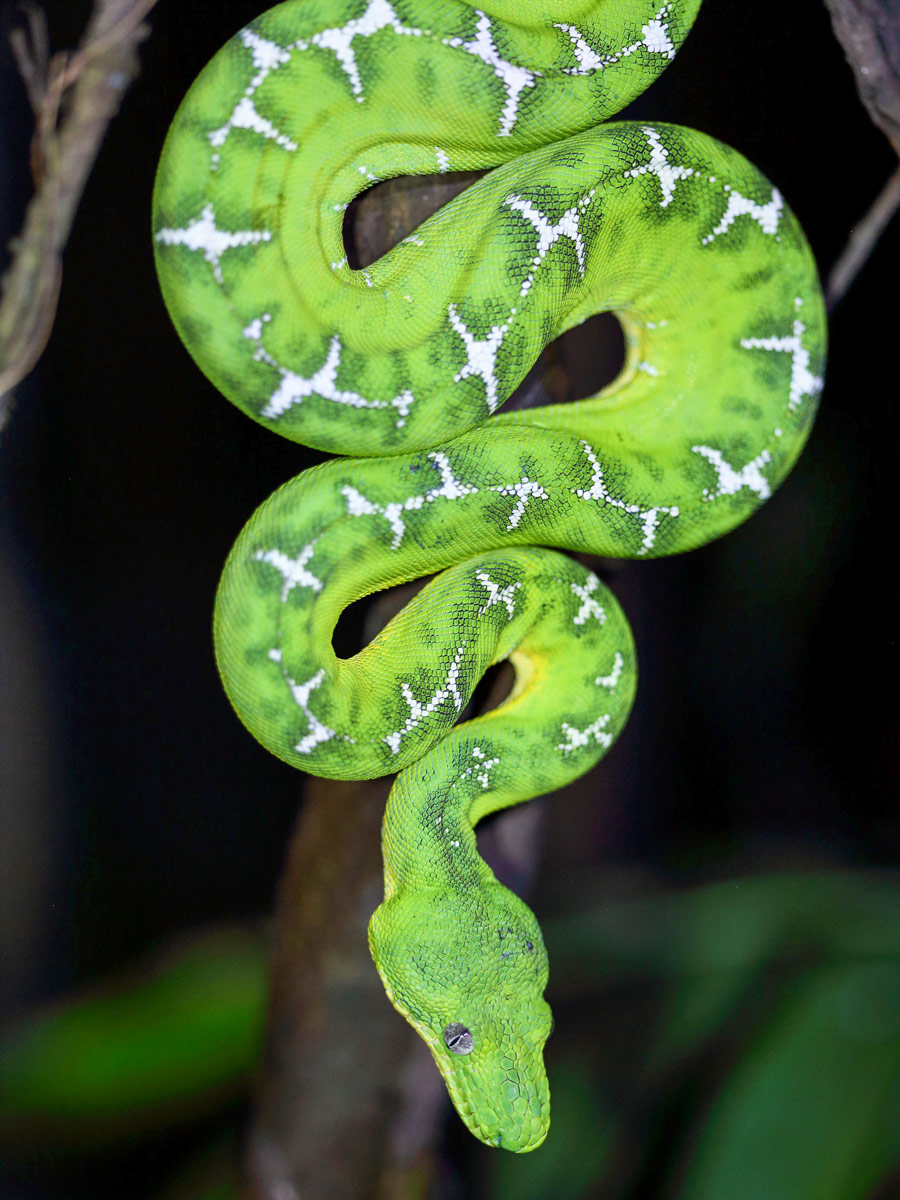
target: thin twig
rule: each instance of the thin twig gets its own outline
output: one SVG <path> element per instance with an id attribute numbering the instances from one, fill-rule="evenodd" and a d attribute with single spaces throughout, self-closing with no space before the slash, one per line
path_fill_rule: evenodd
<path id="1" fill-rule="evenodd" d="M 873 123 L 884 132 L 896 152 L 900 157 L 900 0 L 825 0 L 836 36 L 854 73 L 858 93 Z M 826 300 L 829 313 L 836 307 L 871 254 L 881 234 L 900 205 L 900 169 L 891 177 L 869 210 L 853 230 L 847 244 L 831 271 L 826 288 Z"/>
<path id="2" fill-rule="evenodd" d="M 108 125 L 118 111 L 123 95 L 139 69 L 135 49 L 148 32 L 142 21 L 157 0 L 94 0 L 94 9 L 82 41 L 75 53 L 63 52 L 50 57 L 46 20 L 43 11 L 31 3 L 21 5 L 26 26 L 13 31 L 9 39 L 36 119 L 30 161 L 36 190 L 27 208 L 22 230 L 11 246 L 11 263 L 0 285 L 0 431 L 8 418 L 13 390 L 36 364 L 47 342 L 54 321 L 62 276 L 62 254 L 84 187 Z"/>
<path id="3" fill-rule="evenodd" d="M 834 310 L 869 257 L 879 237 L 900 206 L 900 165 L 898 167 L 865 216 L 853 229 L 846 245 L 829 273 L 826 288 L 826 304 L 829 314 Z"/>

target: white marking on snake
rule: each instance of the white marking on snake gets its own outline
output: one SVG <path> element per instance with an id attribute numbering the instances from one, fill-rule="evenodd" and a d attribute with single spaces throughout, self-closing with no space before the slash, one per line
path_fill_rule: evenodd
<path id="1" fill-rule="evenodd" d="M 521 582 L 515 582 L 504 587 L 490 578 L 486 571 L 481 570 L 476 573 L 477 581 L 487 588 L 489 593 L 488 599 L 484 605 L 479 609 L 478 616 L 484 616 L 493 605 L 502 603 L 506 607 L 510 620 L 515 615 L 515 602 L 514 597 L 515 593 L 521 586 Z"/>
<path id="2" fill-rule="evenodd" d="M 568 35 L 572 45 L 572 49 L 578 64 L 577 66 L 564 68 L 565 72 L 572 75 L 586 75 L 603 68 L 606 64 L 603 59 L 587 42 L 580 31 L 575 25 L 558 22 L 554 22 L 554 27 L 560 29 Z"/>
<path id="3" fill-rule="evenodd" d="M 303 712 L 308 722 L 309 731 L 294 748 L 301 754 L 308 754 L 318 745 L 327 741 L 336 736 L 335 731 L 323 723 L 309 708 L 309 699 L 312 692 L 319 687 L 325 677 L 325 671 L 322 667 L 317 673 L 304 683 L 298 684 L 285 672 L 283 673 L 294 701 Z"/>
<path id="4" fill-rule="evenodd" d="M 316 592 L 322 591 L 323 582 L 305 568 L 314 553 L 316 540 L 303 547 L 297 557 L 293 558 L 276 548 L 264 551 L 257 551 L 253 556 L 256 561 L 268 563 L 277 569 L 285 579 L 280 598 L 283 604 L 294 587 L 307 587 Z"/>
<path id="5" fill-rule="evenodd" d="M 527 475 L 523 475 L 521 481 L 510 485 L 499 485 L 491 486 L 489 490 L 494 491 L 505 496 L 517 496 L 517 502 L 508 519 L 506 530 L 510 531 L 517 527 L 524 513 L 529 500 L 533 497 L 545 500 L 549 499 L 549 495 L 540 484 L 529 479 Z"/>
<path id="6" fill-rule="evenodd" d="M 244 28 L 239 35 L 246 48 L 250 50 L 257 74 L 253 77 L 245 93 L 248 96 L 258 89 L 272 71 L 287 63 L 291 56 L 290 50 L 270 40 L 264 39 L 249 28 Z"/>
<path id="7" fill-rule="evenodd" d="M 380 515 L 386 519 L 394 534 L 390 549 L 398 549 L 406 530 L 406 525 L 402 515 L 405 511 L 416 511 L 438 499 L 454 500 L 479 492 L 477 487 L 464 484 L 454 477 L 447 455 L 442 452 L 429 452 L 428 457 L 441 474 L 441 484 L 431 489 L 423 495 L 416 495 L 399 502 L 393 502 L 383 505 L 371 501 L 355 487 L 349 485 L 342 487 L 341 491 L 347 502 L 347 511 L 350 516 Z"/>
<path id="8" fill-rule="evenodd" d="M 749 216 L 758 223 L 763 233 L 767 235 L 776 235 L 783 206 L 783 198 L 778 189 L 773 188 L 771 199 L 765 204 L 759 204 L 725 185 L 728 196 L 727 209 L 719 222 L 710 233 L 701 238 L 701 244 L 708 244 L 729 229 L 740 216 Z"/>
<path id="9" fill-rule="evenodd" d="M 613 498 L 607 490 L 603 478 L 603 472 L 596 455 L 588 442 L 582 440 L 581 445 L 591 465 L 592 475 L 591 487 L 585 489 L 579 488 L 570 490 L 581 498 L 592 501 L 599 501 L 639 517 L 642 525 L 642 544 L 637 553 L 643 555 L 653 548 L 660 519 L 662 516 L 679 517 L 679 510 L 677 506 L 664 506 L 658 505 L 644 510 L 637 504 L 630 504 L 619 498 Z"/>
<path id="10" fill-rule="evenodd" d="M 396 755 L 399 751 L 402 738 L 413 729 L 417 727 L 421 721 L 450 699 L 458 713 L 462 706 L 462 698 L 458 689 L 459 666 L 466 646 L 465 640 L 458 646 L 455 656 L 448 669 L 446 678 L 443 684 L 437 688 L 429 699 L 423 703 L 415 698 L 408 682 L 403 681 L 400 685 L 401 692 L 410 710 L 402 728 L 389 734 L 382 739 L 390 747 L 392 754 Z"/>
<path id="11" fill-rule="evenodd" d="M 435 147 L 435 151 L 438 163 L 439 171 L 443 173 L 449 171 L 450 165 L 449 157 L 445 151 L 439 147 Z"/>
<path id="12" fill-rule="evenodd" d="M 766 500 L 771 494 L 771 486 L 762 473 L 761 468 L 772 460 L 769 450 L 764 450 L 755 458 L 738 470 L 725 460 L 720 450 L 700 445 L 692 447 L 692 451 L 706 458 L 715 469 L 717 476 L 716 488 L 704 488 L 702 493 L 703 501 L 712 501 L 721 496 L 734 495 L 745 487 Z"/>
<path id="13" fill-rule="evenodd" d="M 743 348 L 790 353 L 792 358 L 788 406 L 789 410 L 793 411 L 801 404 L 804 397 L 812 397 L 821 392 L 823 385 L 822 377 L 813 375 L 809 369 L 810 353 L 803 345 L 802 336 L 806 331 L 806 327 L 798 318 L 793 321 L 793 332 L 791 336 L 780 336 L 741 338 L 741 344 Z"/>
<path id="14" fill-rule="evenodd" d="M 484 790 L 490 786 L 490 778 L 489 773 L 500 761 L 499 757 L 487 758 L 484 751 L 478 746 L 473 746 L 472 755 L 476 761 L 462 772 L 458 779 L 463 780 L 474 775 Z"/>
<path id="15" fill-rule="evenodd" d="M 217 228 L 213 205 L 209 202 L 202 210 L 200 216 L 183 228 L 163 228 L 156 232 L 155 240 L 165 245 L 181 245 L 192 251 L 200 251 L 213 270 L 214 277 L 219 284 L 224 283 L 220 260 L 228 250 L 269 241 L 273 235 L 268 230 L 250 231 L 228 231 Z"/>
<path id="16" fill-rule="evenodd" d="M 637 369 L 653 377 L 658 377 L 660 373 L 658 369 L 648 362 L 642 361 L 637 364 Z"/>
<path id="17" fill-rule="evenodd" d="M 413 393 L 408 389 L 406 389 L 390 401 L 391 406 L 397 410 L 399 415 L 394 427 L 401 428 L 405 425 L 407 416 L 415 400 Z"/>
<path id="18" fill-rule="evenodd" d="M 568 237 L 574 245 L 580 276 L 584 277 L 585 251 L 579 227 L 580 218 L 594 197 L 596 189 L 592 189 L 575 204 L 567 210 L 557 223 L 552 224 L 549 218 L 528 200 L 516 194 L 508 196 L 503 204 L 519 213 L 532 224 L 538 236 L 538 243 L 531 270 L 521 285 L 520 296 L 524 297 L 531 288 L 536 273 L 550 249 L 560 237 Z"/>
<path id="19" fill-rule="evenodd" d="M 501 82 L 508 96 L 500 115 L 498 136 L 509 136 L 518 116 L 518 106 L 521 93 L 527 88 L 533 87 L 539 72 L 526 70 L 501 58 L 492 38 L 490 18 L 483 12 L 476 9 L 476 37 L 470 42 L 460 37 L 444 38 L 444 44 L 462 49 L 489 65 Z"/>
<path id="20" fill-rule="evenodd" d="M 407 389 L 389 401 L 367 399 L 355 392 L 338 388 L 337 378 L 342 350 L 339 335 L 332 335 L 324 364 L 309 377 L 302 376 L 284 366 L 264 349 L 262 342 L 263 325 L 271 318 L 268 313 L 248 323 L 242 332 L 245 337 L 256 344 L 254 359 L 263 362 L 277 370 L 281 376 L 281 381 L 260 413 L 268 419 L 278 419 L 293 406 L 312 396 L 359 409 L 382 409 L 395 408 L 400 414 L 395 426 L 402 427 L 414 401 L 414 395 Z"/>
<path id="21" fill-rule="evenodd" d="M 598 676 L 595 680 L 595 684 L 611 690 L 615 689 L 622 674 L 624 663 L 623 655 L 617 651 L 615 655 L 612 672 L 606 676 Z"/>
<path id="22" fill-rule="evenodd" d="M 573 594 L 580 599 L 581 603 L 579 610 L 573 618 L 573 623 L 580 626 L 586 624 L 589 618 L 593 617 L 603 624 L 607 619 L 605 611 L 601 604 L 594 598 L 593 594 L 599 585 L 599 580 L 595 574 L 590 573 L 585 586 L 571 580 L 569 586 Z"/>
<path id="23" fill-rule="evenodd" d="M 669 151 L 662 143 L 659 133 L 651 126 L 642 126 L 642 133 L 647 137 L 652 155 L 648 163 L 635 167 L 625 172 L 626 177 L 636 177 L 649 173 L 656 175 L 660 185 L 662 196 L 660 207 L 667 207 L 673 198 L 677 181 L 689 178 L 694 174 L 694 168 L 672 165 L 669 161 Z"/>
<path id="24" fill-rule="evenodd" d="M 610 714 L 603 714 L 584 729 L 580 730 L 566 722 L 562 722 L 561 731 L 566 737 L 566 742 L 557 745 L 557 749 L 567 754 L 574 750 L 588 746 L 592 738 L 599 745 L 609 748 L 612 743 L 612 735 L 604 731 L 611 718 Z"/>
<path id="25" fill-rule="evenodd" d="M 505 335 L 509 328 L 508 324 L 492 327 L 486 339 L 480 340 L 476 339 L 459 316 L 455 304 L 450 304 L 448 310 L 450 322 L 463 342 L 467 358 L 467 362 L 454 377 L 454 382 L 459 382 L 472 375 L 478 375 L 483 381 L 485 386 L 486 400 L 489 413 L 493 413 L 498 406 L 497 392 L 498 386 L 496 375 L 496 357 Z"/>
<path id="26" fill-rule="evenodd" d="M 674 58 L 675 48 L 669 37 L 667 24 L 663 20 L 672 5 L 665 3 L 641 29 L 641 38 L 606 57 L 602 56 L 589 45 L 576 25 L 554 22 L 555 27 L 568 34 L 578 66 L 563 69 L 573 75 L 586 75 L 614 64 L 620 60 L 633 54 L 643 47 L 650 53 L 664 54 L 668 59 Z"/>
<path id="27" fill-rule="evenodd" d="M 282 133 L 268 120 L 258 113 L 251 97 L 245 95 L 239 100 L 225 125 L 211 132 L 207 136 L 212 146 L 216 148 L 222 147 L 233 129 L 242 129 L 256 133 L 268 140 L 273 140 L 284 149 L 292 152 L 297 150 L 297 143 Z M 213 164 L 217 167 L 219 156 L 215 154 Z"/>
<path id="28" fill-rule="evenodd" d="M 240 128 L 253 131 L 275 141 L 289 151 L 296 151 L 297 145 L 257 112 L 252 97 L 271 72 L 288 62 L 291 56 L 290 49 L 263 38 L 248 28 L 241 31 L 240 39 L 251 53 L 256 74 L 252 78 L 225 125 L 207 135 L 212 146 L 218 150 L 226 141 L 231 129 Z M 221 157 L 217 151 L 211 158 L 211 170 L 217 170 Z"/>
<path id="29" fill-rule="evenodd" d="M 364 102 L 363 88 L 353 43 L 355 37 L 369 37 L 388 27 L 399 35 L 421 36 L 423 31 L 402 24 L 388 0 L 369 0 L 367 7 L 360 17 L 348 21 L 343 25 L 320 31 L 307 40 L 299 40 L 295 45 L 298 50 L 305 50 L 312 46 L 333 52 L 349 80 L 352 91 L 358 102 Z"/>

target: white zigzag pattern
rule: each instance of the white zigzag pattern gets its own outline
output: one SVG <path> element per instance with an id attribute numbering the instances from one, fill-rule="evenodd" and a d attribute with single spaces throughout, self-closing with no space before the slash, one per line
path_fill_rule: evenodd
<path id="1" fill-rule="evenodd" d="M 507 207 L 518 212 L 532 224 L 538 236 L 538 243 L 531 270 L 521 285 L 520 296 L 524 297 L 531 288 L 537 271 L 550 249 L 561 236 L 571 240 L 575 248 L 579 272 L 583 279 L 585 264 L 585 251 L 579 227 L 580 218 L 594 197 L 596 189 L 592 189 L 564 214 L 555 225 L 531 202 L 516 194 L 509 195 L 504 202 Z"/>
<path id="2" fill-rule="evenodd" d="M 272 236 L 270 231 L 228 231 L 217 228 L 213 204 L 209 203 L 203 207 L 200 215 L 183 228 L 163 228 L 156 232 L 155 240 L 166 245 L 182 245 L 194 252 L 200 251 L 213 270 L 214 277 L 219 284 L 224 283 L 220 260 L 228 250 L 269 241 Z"/>
<path id="3" fill-rule="evenodd" d="M 669 151 L 662 143 L 659 133 L 652 126 L 642 126 L 642 133 L 647 137 L 651 151 L 651 157 L 648 163 L 633 168 L 626 172 L 626 177 L 637 177 L 642 174 L 651 173 L 656 175 L 659 181 L 662 194 L 661 207 L 667 207 L 673 199 L 676 181 L 694 176 L 693 167 L 674 166 L 669 163 Z"/>
<path id="4" fill-rule="evenodd" d="M 581 731 L 567 722 L 562 722 L 561 732 L 565 734 L 566 742 L 557 745 L 557 749 L 566 755 L 574 750 L 588 746 L 592 738 L 596 744 L 609 748 L 612 743 L 612 735 L 604 731 L 611 718 L 610 714 L 603 714 Z"/>
<path id="5" fill-rule="evenodd" d="M 506 607 L 510 620 L 515 615 L 515 593 L 521 586 L 521 582 L 515 582 L 504 587 L 490 578 L 486 571 L 481 570 L 476 573 L 476 579 L 488 590 L 489 594 L 487 601 L 479 610 L 478 615 L 483 617 L 492 606 L 502 603 Z"/>
<path id="6" fill-rule="evenodd" d="M 500 116 L 499 137 L 509 136 L 517 119 L 519 99 L 523 90 L 534 86 L 538 72 L 519 67 L 501 58 L 492 37 L 490 19 L 484 12 L 475 9 L 477 21 L 475 38 L 469 42 L 460 37 L 445 38 L 444 43 L 452 47 L 460 48 L 478 58 L 489 66 L 500 80 L 507 93 L 507 99 Z"/>
<path id="7" fill-rule="evenodd" d="M 315 540 L 303 548 L 295 559 L 276 548 L 257 551 L 253 556 L 256 561 L 264 562 L 276 568 L 282 574 L 284 581 L 280 598 L 283 604 L 286 600 L 291 590 L 296 587 L 307 587 L 316 592 L 322 591 L 323 582 L 305 567 L 314 553 L 316 542 Z"/>
<path id="8" fill-rule="evenodd" d="M 676 50 L 669 37 L 667 24 L 663 20 L 671 6 L 667 2 L 643 25 L 639 39 L 604 58 L 589 45 L 576 25 L 555 22 L 554 26 L 568 34 L 578 66 L 565 68 L 566 72 L 573 75 L 586 75 L 610 66 L 644 48 L 650 53 L 664 54 L 667 59 L 673 59 Z"/>
<path id="9" fill-rule="evenodd" d="M 398 428 L 403 426 L 414 401 L 414 395 L 407 389 L 389 401 L 366 399 L 356 392 L 338 388 L 337 376 L 343 346 L 338 335 L 332 336 L 324 363 L 309 377 L 305 377 L 285 367 L 266 351 L 262 343 L 263 324 L 270 320 L 270 313 L 259 318 L 254 319 L 243 331 L 245 337 L 256 344 L 254 358 L 276 369 L 281 374 L 281 381 L 260 413 L 270 419 L 278 418 L 296 404 L 311 396 L 316 396 L 339 404 L 362 409 L 396 409 L 399 415 L 395 423 Z"/>
<path id="10" fill-rule="evenodd" d="M 444 684 L 438 687 L 429 699 L 423 703 L 415 698 L 408 682 L 401 682 L 401 692 L 410 710 L 402 728 L 387 735 L 382 740 L 387 743 L 395 756 L 399 751 L 402 738 L 450 698 L 458 714 L 462 706 L 462 698 L 458 690 L 459 667 L 464 651 L 466 643 L 462 642 L 457 649 L 455 656 L 449 667 Z"/>
<path id="11" fill-rule="evenodd" d="M 788 405 L 789 410 L 794 411 L 801 403 L 804 397 L 812 397 L 822 391 L 823 379 L 819 376 L 813 375 L 809 369 L 810 359 L 810 352 L 803 344 L 802 336 L 806 331 L 806 325 L 796 318 L 793 323 L 793 331 L 791 336 L 773 336 L 762 338 L 755 337 L 740 339 L 743 348 L 790 353 L 792 361 Z M 799 297 L 795 301 L 795 305 L 800 306 L 802 302 Z"/>
<path id="12" fill-rule="evenodd" d="M 359 17 L 348 21 L 343 25 L 331 28 L 315 34 L 307 41 L 298 41 L 295 45 L 298 50 L 305 50 L 312 46 L 333 52 L 349 80 L 352 91 L 358 102 L 364 102 L 363 87 L 353 46 L 354 38 L 371 36 L 386 28 L 390 28 L 400 35 L 422 37 L 423 30 L 403 25 L 388 0 L 370 0 L 365 12 Z"/>
<path id="13" fill-rule="evenodd" d="M 766 448 L 755 458 L 740 468 L 735 468 L 725 460 L 721 450 L 700 445 L 692 446 L 692 451 L 706 458 L 715 469 L 717 476 L 716 488 L 703 488 L 703 497 L 704 501 L 711 501 L 723 496 L 734 495 L 745 487 L 759 495 L 761 499 L 767 499 L 771 494 L 771 487 L 767 479 L 762 475 L 761 468 L 771 461 L 771 454 Z"/>
<path id="14" fill-rule="evenodd" d="M 401 501 L 382 505 L 370 500 L 354 486 L 346 485 L 341 490 L 347 502 L 348 515 L 355 516 L 380 515 L 386 519 L 394 534 L 390 549 L 398 549 L 407 528 L 401 514 L 407 511 L 414 511 L 422 508 L 424 504 L 440 499 L 454 500 L 478 492 L 478 487 L 463 484 L 455 478 L 445 452 L 430 452 L 428 456 L 440 472 L 441 484 L 422 495 L 413 496 Z"/>
<path id="15" fill-rule="evenodd" d="M 508 519 L 506 530 L 511 531 L 518 525 L 525 511 L 527 504 L 532 497 L 545 500 L 549 499 L 549 495 L 541 485 L 530 479 L 524 474 L 520 482 L 510 485 L 492 485 L 489 490 L 493 491 L 505 496 L 517 496 L 517 502 Z"/>
<path id="16" fill-rule="evenodd" d="M 595 574 L 590 573 L 585 586 L 571 580 L 569 586 L 573 594 L 580 599 L 581 603 L 579 610 L 573 618 L 573 623 L 580 626 L 585 624 L 590 617 L 596 618 L 602 625 L 606 620 L 606 613 L 601 604 L 594 598 L 593 594 L 599 585 L 599 580 Z"/>
<path id="17" fill-rule="evenodd" d="M 284 671 L 284 676 L 294 700 L 306 717 L 309 729 L 307 735 L 302 738 L 295 748 L 300 754 L 308 754 L 317 746 L 336 736 L 335 731 L 323 723 L 309 708 L 310 694 L 321 685 L 325 677 L 325 671 L 323 667 L 306 682 L 298 684 Z"/>
<path id="18" fill-rule="evenodd" d="M 216 150 L 211 159 L 211 170 L 217 170 L 221 157 L 219 152 L 233 129 L 244 129 L 258 134 L 266 139 L 274 141 L 284 149 L 293 153 L 298 148 L 295 142 L 281 132 L 268 120 L 260 115 L 254 105 L 253 96 L 272 71 L 276 70 L 290 60 L 290 50 L 258 35 L 251 29 L 245 28 L 239 36 L 251 54 L 256 72 L 225 124 L 207 135 L 211 145 Z"/>
<path id="19" fill-rule="evenodd" d="M 611 690 L 615 689 L 621 676 L 624 666 L 624 659 L 622 654 L 617 651 L 615 655 L 612 672 L 606 676 L 598 676 L 595 680 L 595 684 Z"/>
<path id="20" fill-rule="evenodd" d="M 500 761 L 499 757 L 487 758 L 481 747 L 474 746 L 472 752 L 474 763 L 464 770 L 458 779 L 463 780 L 473 775 L 485 790 L 490 787 L 490 772 Z"/>
<path id="21" fill-rule="evenodd" d="M 728 230 L 740 216 L 749 216 L 756 221 L 764 234 L 776 235 L 783 207 L 783 198 L 778 189 L 773 187 L 771 198 L 766 204 L 759 204 L 741 194 L 728 185 L 724 185 L 724 191 L 728 193 L 728 200 L 726 210 L 718 224 L 700 240 L 702 244 L 708 244 Z"/>
<path id="22" fill-rule="evenodd" d="M 475 374 L 484 381 L 487 405 L 489 413 L 493 413 L 498 406 L 498 382 L 496 376 L 496 358 L 504 337 L 508 331 L 510 325 L 493 326 L 485 339 L 481 340 L 475 338 L 459 316 L 456 305 L 450 304 L 448 310 L 450 323 L 462 340 L 468 360 L 453 379 L 456 383 Z"/>
<path id="23" fill-rule="evenodd" d="M 585 489 L 579 488 L 570 490 L 581 498 L 592 501 L 596 500 L 639 517 L 642 527 L 642 544 L 638 554 L 646 554 L 654 545 L 659 521 L 662 516 L 679 517 L 679 510 L 677 506 L 654 506 L 645 510 L 637 504 L 630 504 L 619 498 L 612 497 L 607 490 L 603 478 L 603 472 L 596 455 L 588 442 L 582 440 L 581 445 L 591 465 L 592 475 L 591 487 Z"/>

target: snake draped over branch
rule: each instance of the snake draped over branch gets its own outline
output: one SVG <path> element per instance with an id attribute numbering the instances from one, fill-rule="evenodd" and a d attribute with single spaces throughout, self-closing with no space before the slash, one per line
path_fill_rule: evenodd
<path id="1" fill-rule="evenodd" d="M 779 191 L 734 149 L 676 124 L 603 122 L 644 90 L 669 63 L 691 28 L 700 0 L 287 0 L 261 16 L 224 45 L 195 82 L 172 123 L 158 171 L 152 221 L 163 296 L 183 342 L 211 382 L 248 415 L 281 436 L 342 455 L 287 482 L 252 514 L 225 564 L 213 617 L 218 665 L 230 700 L 252 735 L 287 763 L 325 777 L 363 779 L 399 771 L 383 820 L 385 898 L 370 921 L 370 948 L 390 999 L 427 1042 L 462 1120 L 486 1144 L 532 1151 L 549 1130 L 549 1093 L 542 1052 L 550 1027 L 547 955 L 536 918 L 478 856 L 473 828 L 484 815 L 560 787 L 594 766 L 623 728 L 636 686 L 635 650 L 623 612 L 597 576 L 559 551 L 642 558 L 697 548 L 746 519 L 787 475 L 808 434 L 822 384 L 826 322 L 811 250 Z M 387 177 L 490 168 L 489 172 L 365 270 L 350 268 L 341 235 L 345 211 L 356 195 Z M 617 380 L 587 400 L 504 413 L 501 407 L 549 342 L 594 314 L 612 311 L 625 331 L 626 361 Z M 438 572 L 374 641 L 351 658 L 337 658 L 331 640 L 340 612 L 363 595 Z M 486 667 L 506 658 L 516 670 L 512 694 L 492 712 L 455 724 Z"/>

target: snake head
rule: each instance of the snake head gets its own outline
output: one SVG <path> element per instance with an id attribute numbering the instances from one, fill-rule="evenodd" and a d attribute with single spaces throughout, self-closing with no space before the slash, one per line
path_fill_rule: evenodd
<path id="1" fill-rule="evenodd" d="M 525 903 L 495 881 L 470 890 L 430 889 L 395 893 L 376 910 L 369 925 L 370 949 L 391 1000 L 426 1041 L 445 1080 L 454 1105 L 470 1131 L 483 1142 L 518 1152 L 532 1151 L 543 1142 L 549 1128 L 549 1089 L 543 1062 L 543 1048 L 552 1026 L 551 1010 L 542 995 L 547 981 L 547 955 L 537 921 Z"/>

